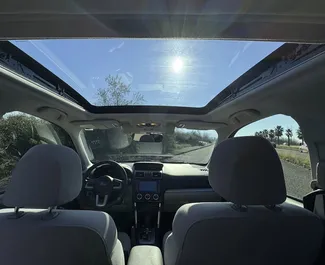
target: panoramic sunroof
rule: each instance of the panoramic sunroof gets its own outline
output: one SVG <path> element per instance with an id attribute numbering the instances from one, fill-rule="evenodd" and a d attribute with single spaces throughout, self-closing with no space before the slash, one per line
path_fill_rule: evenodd
<path id="1" fill-rule="evenodd" d="M 131 105 L 145 105 L 203 107 L 221 91 L 240 76 L 284 43 L 266 42 L 209 40 L 123 39 L 70 39 L 68 40 L 36 40 L 12 41 L 13 44 L 32 57 L 72 87 L 93 105 L 102 106 Z"/>

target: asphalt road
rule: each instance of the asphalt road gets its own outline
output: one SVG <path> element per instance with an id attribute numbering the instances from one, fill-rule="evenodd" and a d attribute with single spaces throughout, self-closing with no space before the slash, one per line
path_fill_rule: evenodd
<path id="1" fill-rule="evenodd" d="M 183 153 L 182 154 L 173 156 L 171 159 L 167 159 L 170 161 L 179 161 L 187 163 L 204 164 L 206 164 L 209 160 L 214 147 L 214 145 L 209 145 L 211 146 L 203 147 L 201 148 L 196 150 Z"/>
<path id="2" fill-rule="evenodd" d="M 282 162 L 287 190 L 287 195 L 300 199 L 302 199 L 303 196 L 311 191 L 310 185 L 311 179 L 311 171 L 307 169 L 300 166 L 295 165 L 286 161 L 280 161 Z M 172 160 L 178 161 L 182 161 L 192 163 L 204 164 L 209 160 L 213 147 L 214 146 L 203 147 L 203 148 L 179 155 L 173 156 Z"/>
<path id="3" fill-rule="evenodd" d="M 306 194 L 312 191 L 310 187 L 311 177 L 311 171 L 308 169 L 293 164 L 286 161 L 281 161 L 282 163 L 285 179 L 287 191 L 287 194 L 293 197 L 300 199 Z"/>

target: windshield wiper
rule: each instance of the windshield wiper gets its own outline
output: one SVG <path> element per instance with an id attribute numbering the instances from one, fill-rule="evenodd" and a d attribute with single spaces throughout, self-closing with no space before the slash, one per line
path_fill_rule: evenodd
<path id="1" fill-rule="evenodd" d="M 204 166 L 207 164 L 205 163 L 200 163 L 188 161 L 177 161 L 173 160 L 175 161 L 171 160 L 162 160 L 159 162 L 163 163 L 167 163 L 178 164 L 186 164 L 197 165 Z"/>
<path id="2" fill-rule="evenodd" d="M 157 161 L 159 162 L 165 159 L 168 159 L 174 157 L 171 155 L 155 155 L 149 156 L 129 155 L 121 155 L 118 154 L 114 155 L 109 155 L 100 157 L 99 160 L 97 157 L 96 161 L 98 161 L 110 159 L 115 160 L 119 162 L 127 162 L 146 161 Z"/>

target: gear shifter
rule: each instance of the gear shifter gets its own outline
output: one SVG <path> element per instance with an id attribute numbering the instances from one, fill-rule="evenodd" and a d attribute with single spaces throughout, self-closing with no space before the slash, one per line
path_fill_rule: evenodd
<path id="1" fill-rule="evenodd" d="M 150 236 L 151 230 L 150 232 L 149 228 L 145 228 L 141 233 L 140 235 L 140 239 L 144 241 L 150 241 Z"/>
<path id="2" fill-rule="evenodd" d="M 137 203 L 135 203 L 135 211 L 136 233 L 136 237 L 138 242 L 137 243 L 141 245 L 152 245 L 156 244 L 156 225 L 159 226 L 159 222 L 155 217 L 155 211 L 149 212 L 147 212 L 148 206 L 149 205 L 144 204 L 140 204 L 138 205 L 143 207 L 141 208 L 140 206 L 140 210 Z M 159 206 L 157 209 L 157 206 L 154 210 L 158 209 L 159 212 Z"/>
<path id="3" fill-rule="evenodd" d="M 139 234 L 139 243 L 142 244 L 153 244 L 155 240 L 154 230 L 152 230 L 149 228 L 143 228 L 143 229 Z"/>

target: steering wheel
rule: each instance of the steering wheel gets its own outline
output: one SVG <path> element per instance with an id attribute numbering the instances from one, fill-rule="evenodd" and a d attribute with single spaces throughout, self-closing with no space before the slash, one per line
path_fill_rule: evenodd
<path id="1" fill-rule="evenodd" d="M 85 190 L 91 190 L 95 196 L 95 201 L 96 207 L 110 207 L 121 202 L 125 194 L 127 188 L 128 180 L 127 174 L 124 168 L 115 161 L 109 160 L 96 163 L 87 170 L 85 174 L 86 176 Z M 103 167 L 107 167 L 111 170 L 108 171 L 114 172 L 114 176 L 106 175 L 102 175 L 98 177 L 94 177 L 95 171 Z"/>

